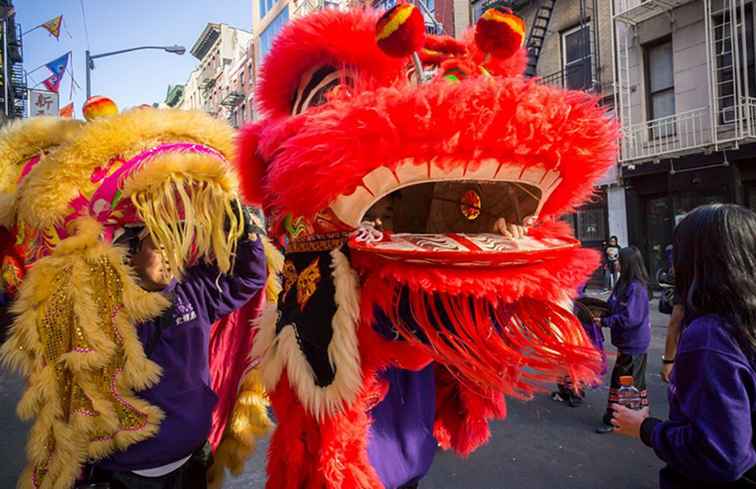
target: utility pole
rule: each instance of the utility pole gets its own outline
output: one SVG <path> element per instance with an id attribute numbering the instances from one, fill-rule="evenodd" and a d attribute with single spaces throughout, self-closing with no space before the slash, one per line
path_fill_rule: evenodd
<path id="1" fill-rule="evenodd" d="M 4 100 L 4 111 L 6 118 L 9 118 L 9 99 L 10 91 L 8 69 L 8 44 L 7 31 L 8 33 L 7 25 L 8 17 L 4 15 L 2 19 L 3 43 L 3 78 Z"/>

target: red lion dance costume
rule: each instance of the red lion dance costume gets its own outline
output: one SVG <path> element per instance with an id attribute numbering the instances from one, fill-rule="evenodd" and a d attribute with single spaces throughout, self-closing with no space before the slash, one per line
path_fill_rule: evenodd
<path id="1" fill-rule="evenodd" d="M 265 62 L 258 97 L 268 118 L 243 129 L 241 183 L 249 201 L 262 201 L 273 235 L 284 245 L 283 290 L 277 310 L 266 312 L 252 352 L 261 357 L 262 374 L 279 422 L 269 447 L 268 489 L 409 488 L 428 471 L 437 443 L 467 456 L 490 437 L 488 421 L 506 416 L 504 396 L 527 398 L 544 383 L 567 374 L 579 382 L 594 379 L 600 360 L 574 317 L 564 306 L 575 287 L 598 265 L 595 253 L 580 248 L 567 226 L 556 219 L 589 197 L 593 182 L 614 162 L 616 127 L 590 95 L 540 85 L 521 76 L 524 61 L 522 21 L 507 11 L 489 10 L 464 40 L 424 35 L 422 17 L 412 5 L 401 4 L 382 16 L 370 11 L 323 11 L 289 24 L 278 37 Z M 503 235 L 490 233 L 501 219 L 512 225 Z M 381 217 L 384 230 L 362 223 L 367 218 Z"/>

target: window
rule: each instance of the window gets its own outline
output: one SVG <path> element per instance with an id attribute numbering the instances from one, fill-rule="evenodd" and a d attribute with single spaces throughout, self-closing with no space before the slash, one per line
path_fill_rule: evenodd
<path id="1" fill-rule="evenodd" d="M 647 119 L 651 121 L 650 134 L 652 138 L 668 137 L 675 134 L 676 130 L 674 118 L 668 118 L 675 114 L 675 101 L 673 67 L 672 40 L 668 38 L 645 47 L 646 84 L 647 90 Z"/>
<path id="2" fill-rule="evenodd" d="M 733 62 L 733 54 L 731 13 L 728 11 L 722 14 L 714 16 L 712 22 L 714 26 L 714 51 L 716 56 L 717 74 L 717 95 L 720 114 L 720 124 L 734 123 L 736 119 L 735 102 L 737 97 L 735 78 L 735 68 Z M 740 83 L 742 96 L 746 96 L 746 86 L 749 97 L 756 97 L 756 73 L 754 35 L 754 25 L 752 4 L 747 4 L 745 8 L 745 25 L 743 25 L 740 7 L 736 11 L 737 26 L 735 27 L 738 37 L 739 59 L 741 78 Z M 745 31 L 745 44 L 743 37 L 743 26 Z"/>
<path id="3" fill-rule="evenodd" d="M 239 83 L 240 89 L 243 89 L 244 87 L 244 72 L 243 68 L 240 72 L 239 77 Z"/>
<path id="4" fill-rule="evenodd" d="M 288 5 L 287 5 L 271 22 L 260 35 L 260 56 L 262 60 L 267 54 L 272 46 L 273 41 L 282 28 L 289 19 Z"/>
<path id="5" fill-rule="evenodd" d="M 592 54 L 590 41 L 591 37 L 590 26 L 586 24 L 578 26 L 562 33 L 562 43 L 564 83 L 566 88 L 570 89 L 581 90 L 590 89 L 592 86 Z"/>
<path id="6" fill-rule="evenodd" d="M 263 19 L 270 10 L 272 9 L 276 2 L 276 0 L 259 0 L 260 15 L 260 19 Z"/>

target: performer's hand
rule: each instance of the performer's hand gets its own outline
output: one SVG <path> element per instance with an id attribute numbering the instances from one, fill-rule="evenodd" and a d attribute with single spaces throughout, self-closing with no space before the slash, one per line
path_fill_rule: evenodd
<path id="1" fill-rule="evenodd" d="M 493 231 L 498 233 L 508 238 L 512 239 L 521 238 L 526 235 L 528 230 L 527 227 L 510 223 L 507 223 L 506 218 L 500 218 L 495 221 L 493 227 Z"/>
<path id="2" fill-rule="evenodd" d="M 648 406 L 640 410 L 633 410 L 619 404 L 613 404 L 612 407 L 614 414 L 612 424 L 615 428 L 614 432 L 634 438 L 640 438 L 640 430 L 642 422 L 650 415 Z"/>
<path id="3" fill-rule="evenodd" d="M 662 364 L 661 368 L 660 373 L 661 378 L 664 383 L 669 383 L 672 370 L 674 364 L 669 363 L 671 364 Z"/>

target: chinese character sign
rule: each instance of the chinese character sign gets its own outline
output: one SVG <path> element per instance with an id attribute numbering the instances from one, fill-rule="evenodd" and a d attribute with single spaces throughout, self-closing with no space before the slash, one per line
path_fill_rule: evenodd
<path id="1" fill-rule="evenodd" d="M 58 94 L 42 90 L 29 90 L 29 97 L 30 117 L 46 115 L 54 116 L 58 116 L 59 110 L 59 101 Z"/>

